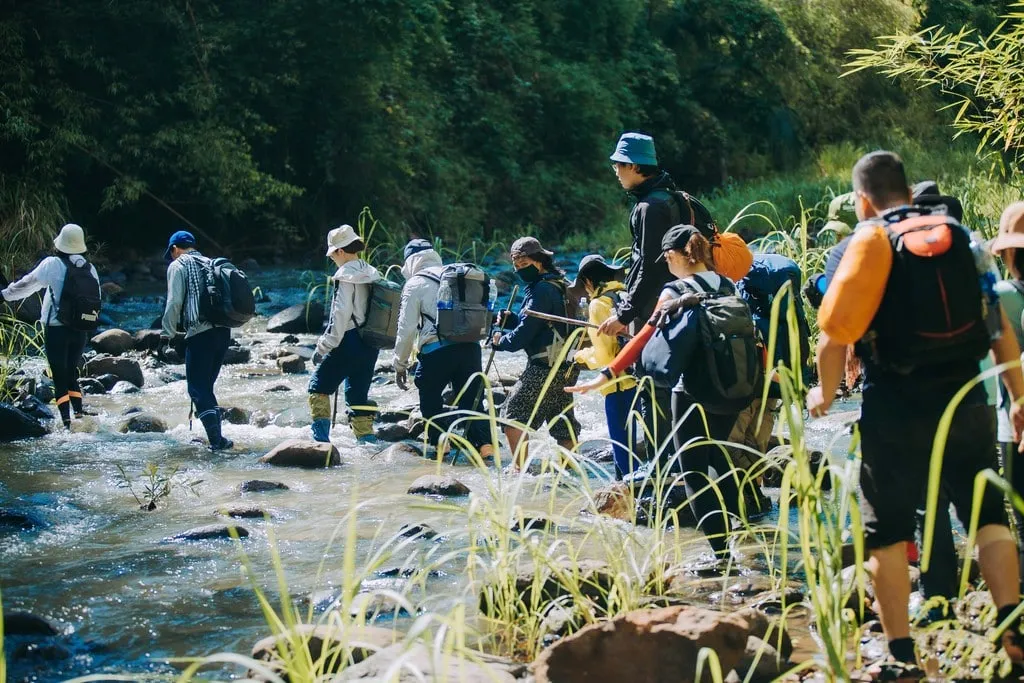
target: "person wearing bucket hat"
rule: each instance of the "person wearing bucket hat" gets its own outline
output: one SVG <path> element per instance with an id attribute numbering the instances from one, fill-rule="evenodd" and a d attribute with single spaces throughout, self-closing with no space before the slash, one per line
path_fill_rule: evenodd
<path id="1" fill-rule="evenodd" d="M 373 412 L 368 395 L 379 350 L 364 341 L 359 329 L 366 321 L 372 284 L 381 278 L 380 272 L 360 257 L 366 245 L 352 226 L 345 224 L 328 232 L 326 254 L 338 268 L 331 278 L 334 290 L 327 328 L 317 341 L 314 359 L 315 370 L 308 386 L 308 398 L 312 421 L 311 428 L 314 440 L 329 443 L 332 424 L 330 398 L 343 383 L 350 427 L 358 442 L 373 442 Z"/>
<path id="2" fill-rule="evenodd" d="M 604 397 L 605 415 L 612 447 L 616 479 L 621 479 L 640 468 L 642 461 L 632 455 L 633 438 L 638 432 L 631 428 L 633 411 L 638 410 L 635 378 L 627 375 L 599 390 Z M 625 289 L 623 279 L 624 267 L 609 265 L 601 255 L 591 254 L 584 257 L 579 264 L 577 275 L 570 289 L 584 292 L 588 298 L 588 321 L 597 326 L 615 314 L 615 307 Z M 596 328 L 588 328 L 587 332 L 591 345 L 576 352 L 574 359 L 577 364 L 592 370 L 603 368 L 612 361 L 622 348 L 618 338 L 598 333 Z"/>
<path id="3" fill-rule="evenodd" d="M 100 285 L 97 271 L 83 256 L 87 250 L 83 228 L 76 224 L 65 224 L 53 241 L 56 255 L 45 258 L 31 271 L 15 282 L 10 284 L 0 292 L 4 301 L 14 301 L 22 299 L 44 289 L 40 321 L 45 329 L 44 346 L 53 381 L 57 406 L 64 426 L 70 429 L 72 410 L 76 418 L 82 418 L 86 413 L 78 380 L 83 352 L 88 339 L 88 333 L 97 328 L 101 301 Z"/>
<path id="4" fill-rule="evenodd" d="M 162 337 L 167 343 L 184 333 L 186 383 L 188 395 L 193 409 L 203 426 L 208 438 L 209 448 L 214 451 L 230 450 L 235 445 L 222 434 L 222 415 L 215 392 L 215 386 L 231 341 L 230 327 L 213 324 L 204 318 L 200 298 L 206 289 L 207 275 L 211 260 L 198 250 L 196 238 L 188 231 L 181 230 L 171 234 L 164 257 L 169 261 L 166 274 L 168 291 L 162 323 Z"/>
<path id="5" fill-rule="evenodd" d="M 575 318 L 575 306 L 568 294 L 568 284 L 562 271 L 554 265 L 553 252 L 546 250 L 534 237 L 522 237 L 513 243 L 510 253 L 517 275 L 525 284 L 525 297 L 519 315 L 509 314 L 498 320 L 499 325 L 511 331 L 494 333 L 492 343 L 497 351 L 525 351 L 528 357 L 526 366 L 501 408 L 501 417 L 507 421 L 504 431 L 513 455 L 512 468 L 521 467 L 527 460 L 527 445 L 523 430 L 512 424 L 522 424 L 534 430 L 547 423 L 551 436 L 564 448 L 572 449 L 581 428 L 574 414 L 572 397 L 562 391 L 564 386 L 575 383 L 579 369 L 567 355 L 566 341 L 571 331 L 566 324 L 549 322 L 524 314 L 531 311 Z"/>

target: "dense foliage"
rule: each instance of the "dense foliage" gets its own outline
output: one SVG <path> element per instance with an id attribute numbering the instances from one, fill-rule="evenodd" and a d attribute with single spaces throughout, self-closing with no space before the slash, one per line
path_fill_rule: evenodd
<path id="1" fill-rule="evenodd" d="M 451 238 L 505 236 L 526 227 L 548 237 L 586 232 L 622 219 L 623 198 L 606 161 L 617 135 L 626 128 L 654 133 L 662 162 L 687 188 L 700 190 L 801 165 L 824 143 L 864 138 L 895 125 L 914 132 L 935 127 L 934 101 L 868 72 L 840 79 L 848 49 L 869 46 L 873 36 L 938 24 L 991 29 L 1003 7 L 987 0 L 937 0 L 928 7 L 896 0 L 463 0 L 184 0 L 172 3 L 155 0 L 0 0 L 0 231 L 22 234 L 26 226 L 53 230 L 56 216 L 78 221 L 109 244 L 150 248 L 186 222 L 233 254 L 262 255 L 298 246 L 369 205 L 399 239 L 417 231 Z"/>

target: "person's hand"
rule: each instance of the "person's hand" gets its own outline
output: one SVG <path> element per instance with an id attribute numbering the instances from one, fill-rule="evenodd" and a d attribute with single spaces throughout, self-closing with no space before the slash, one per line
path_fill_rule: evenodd
<path id="1" fill-rule="evenodd" d="M 583 384 L 565 387 L 564 390 L 567 393 L 577 393 L 584 394 L 594 390 L 600 389 L 610 381 L 602 372 L 595 378 Z"/>
<path id="2" fill-rule="evenodd" d="M 626 325 L 620 322 L 617 317 L 610 317 L 602 323 L 598 329 L 598 333 L 601 334 L 611 336 L 618 336 L 626 331 Z"/>
<path id="3" fill-rule="evenodd" d="M 317 350 L 313 355 L 311 361 L 314 366 L 317 366 L 321 364 L 323 360 L 323 355 Z"/>
<path id="4" fill-rule="evenodd" d="M 659 305 L 655 312 L 656 326 L 663 326 L 671 319 L 678 316 L 682 311 L 700 304 L 701 299 L 700 295 L 690 292 L 688 292 L 680 296 L 666 301 Z"/>
<path id="5" fill-rule="evenodd" d="M 499 344 L 502 334 L 499 332 L 495 332 L 491 339 L 491 345 L 496 346 Z"/>
<path id="6" fill-rule="evenodd" d="M 406 369 L 402 368 L 403 369 L 396 369 L 396 384 L 400 389 L 404 391 L 408 389 L 408 375 Z"/>
<path id="7" fill-rule="evenodd" d="M 807 398 L 807 406 L 808 412 L 811 417 L 823 417 L 828 411 L 835 396 L 830 396 L 826 397 L 820 385 L 809 390 Z M 1022 419 L 1024 419 L 1024 413 L 1022 413 Z"/>
<path id="8" fill-rule="evenodd" d="M 1019 445 L 1019 452 L 1024 453 L 1024 438 L 1021 437 L 1024 432 L 1024 406 L 1016 402 L 1011 403 L 1009 414 L 1015 440 Z"/>

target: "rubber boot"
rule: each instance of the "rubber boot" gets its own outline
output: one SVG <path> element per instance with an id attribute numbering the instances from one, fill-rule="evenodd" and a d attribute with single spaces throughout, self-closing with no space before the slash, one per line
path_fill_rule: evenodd
<path id="1" fill-rule="evenodd" d="M 87 411 L 84 407 L 82 394 L 75 392 L 69 392 L 70 402 L 75 418 L 78 419 L 88 415 L 95 415 L 95 412 Z"/>
<path id="2" fill-rule="evenodd" d="M 198 416 L 201 421 L 207 434 L 209 442 L 209 446 L 212 451 L 228 450 L 234 446 L 233 442 L 222 436 L 221 423 L 221 414 L 219 409 L 215 409 L 206 411 Z"/>
<path id="3" fill-rule="evenodd" d="M 358 442 L 365 443 L 376 443 L 377 441 L 373 429 L 373 414 L 369 415 L 358 415 L 349 417 L 349 424 Z"/>
<path id="4" fill-rule="evenodd" d="M 313 420 L 311 427 L 314 441 L 325 443 L 331 442 L 329 436 L 331 428 L 331 420 L 328 418 L 319 418 Z"/>
<path id="5" fill-rule="evenodd" d="M 67 429 L 71 430 L 71 406 L 69 400 L 63 400 L 58 402 L 57 406 L 64 426 Z"/>

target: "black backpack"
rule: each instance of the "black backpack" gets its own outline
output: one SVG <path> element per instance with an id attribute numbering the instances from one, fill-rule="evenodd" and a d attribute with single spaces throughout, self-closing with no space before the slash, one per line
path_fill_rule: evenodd
<path id="1" fill-rule="evenodd" d="M 695 306 L 700 336 L 700 356 L 685 366 L 674 349 L 684 333 L 684 316 L 682 312 L 659 328 L 643 350 L 642 363 L 645 374 L 652 375 L 657 386 L 672 387 L 681 379 L 683 392 L 710 413 L 719 414 L 737 413 L 747 407 L 761 391 L 763 385 L 764 361 L 749 306 L 728 279 L 722 278 L 718 290 L 712 289 L 700 276 L 693 278 L 697 286 L 686 280 L 680 280 L 665 286 L 679 296 L 688 293 L 698 294 L 699 303 Z"/>
<path id="2" fill-rule="evenodd" d="M 893 262 L 883 299 L 867 333 L 856 345 L 857 355 L 891 373 L 906 374 L 919 367 L 961 361 L 980 361 L 989 351 L 991 342 L 986 325 L 986 304 L 968 232 L 954 218 L 943 213 L 929 213 L 920 207 L 908 207 L 900 216 L 900 220 L 889 222 L 885 227 L 893 252 Z"/>
<path id="3" fill-rule="evenodd" d="M 713 243 L 715 235 L 719 232 L 718 226 L 708 208 L 697 198 L 682 190 L 671 191 L 662 189 L 657 191 L 670 197 L 675 203 L 679 212 L 679 223 L 692 225 L 698 229 L 704 237 Z"/>
<path id="4" fill-rule="evenodd" d="M 435 318 L 424 313 L 423 316 L 435 325 L 438 338 L 443 341 L 455 343 L 476 343 L 486 339 L 491 326 L 492 314 L 489 307 L 490 277 L 479 267 L 470 263 L 457 263 L 444 266 L 439 275 L 425 271 L 417 274 L 438 283 L 439 287 L 438 310 Z M 441 292 L 446 290 L 451 293 L 448 301 L 441 301 Z M 446 283 L 447 287 L 441 287 L 442 283 Z"/>
<path id="5" fill-rule="evenodd" d="M 75 266 L 67 256 L 61 255 L 60 259 L 67 266 L 60 299 L 57 303 L 57 321 L 71 330 L 92 332 L 99 327 L 99 314 L 101 307 L 101 293 L 99 281 L 93 277 L 90 264 L 86 261 L 80 266 Z"/>
<path id="6" fill-rule="evenodd" d="M 243 325 L 254 317 L 256 304 L 253 289 L 246 275 L 225 258 L 208 259 L 204 258 L 197 258 L 205 278 L 206 283 L 199 297 L 201 318 L 214 325 L 235 328 Z"/>

